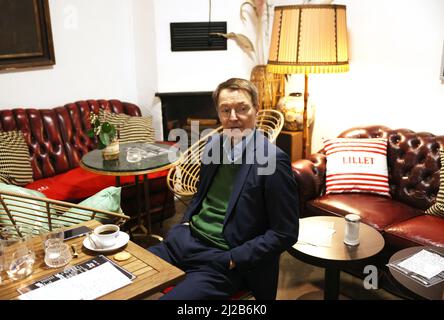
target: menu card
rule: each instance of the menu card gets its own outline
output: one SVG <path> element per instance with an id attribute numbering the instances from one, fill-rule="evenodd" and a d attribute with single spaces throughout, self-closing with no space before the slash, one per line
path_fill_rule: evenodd
<path id="1" fill-rule="evenodd" d="M 334 222 L 325 221 L 309 222 L 304 222 L 302 219 L 299 231 L 298 242 L 295 244 L 300 244 L 316 246 L 323 247 L 331 247 L 332 241 L 332 236 L 336 231 L 334 228 Z"/>
<path id="2" fill-rule="evenodd" d="M 421 284 L 427 287 L 435 284 L 444 281 L 444 257 L 441 253 L 431 249 L 424 249 L 416 253 L 407 257 L 388 264 L 388 266 L 397 270 Z"/>
<path id="3" fill-rule="evenodd" d="M 18 289 L 21 294 L 18 299 L 25 300 L 90 300 L 95 299 L 131 283 L 135 276 L 113 262 L 104 256 L 100 255 L 77 265 L 67 268 L 60 272 L 26 286 Z"/>

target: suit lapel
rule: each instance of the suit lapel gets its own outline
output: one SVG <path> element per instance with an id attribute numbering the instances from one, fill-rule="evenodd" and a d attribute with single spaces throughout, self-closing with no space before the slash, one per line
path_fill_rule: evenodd
<path id="1" fill-rule="evenodd" d="M 205 178 L 201 182 L 202 188 L 201 186 L 200 191 L 198 197 L 199 197 L 197 202 L 198 206 L 201 204 L 207 194 L 209 188 L 213 180 L 218 168 L 220 164 L 220 160 L 215 163 L 210 163 L 206 165 L 202 165 L 201 168 L 200 177 Z M 222 147 L 221 136 L 216 136 L 213 141 L 209 142 L 209 149 L 207 150 L 209 153 L 208 157 L 211 158 L 212 156 L 212 152 L 215 151 L 212 147 L 216 144 L 219 148 L 218 152 L 222 155 Z"/>
<path id="2" fill-rule="evenodd" d="M 244 185 L 247 179 L 248 174 L 250 171 L 253 165 L 251 164 L 242 164 L 240 169 L 236 176 L 234 186 L 232 191 L 224 220 L 224 226 L 228 219 L 231 214 L 236 203 L 240 195 Z"/>

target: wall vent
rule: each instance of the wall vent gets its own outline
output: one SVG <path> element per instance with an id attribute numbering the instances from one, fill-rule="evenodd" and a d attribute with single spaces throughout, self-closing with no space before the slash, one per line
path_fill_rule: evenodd
<path id="1" fill-rule="evenodd" d="M 194 51 L 217 50 L 227 50 L 227 39 L 220 36 L 210 36 L 209 33 L 227 33 L 227 22 L 187 22 L 185 23 L 170 23 L 171 47 L 171 51 Z"/>

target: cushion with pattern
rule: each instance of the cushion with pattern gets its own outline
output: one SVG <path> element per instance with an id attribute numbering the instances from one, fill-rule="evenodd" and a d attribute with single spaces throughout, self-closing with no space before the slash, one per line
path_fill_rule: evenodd
<path id="1" fill-rule="evenodd" d="M 436 201 L 430 208 L 426 210 L 426 214 L 436 215 L 437 216 L 444 217 L 444 150 L 440 150 L 440 159 L 441 163 L 440 176 L 440 183 L 439 190 L 437 196 Z"/>
<path id="2" fill-rule="evenodd" d="M 30 157 L 28 145 L 26 144 L 23 133 L 20 131 L 6 131 L 4 132 L 0 132 L 0 182 L 22 186 L 23 186 L 33 181 L 33 173 L 30 161 Z"/>
<path id="3" fill-rule="evenodd" d="M 370 139 L 339 138 L 324 140 L 324 149 L 327 158 L 326 181 L 326 194 L 335 193 L 357 192 L 360 193 L 373 193 L 386 196 L 390 196 L 389 191 L 387 157 L 387 140 L 378 138 Z"/>
<path id="4" fill-rule="evenodd" d="M 154 130 L 152 124 L 152 116 L 131 116 L 124 114 L 119 114 L 111 113 L 102 109 L 101 109 L 99 113 L 99 117 L 100 121 L 107 121 L 116 126 L 119 133 L 119 142 L 123 143 L 136 142 L 144 142 L 151 143 L 155 142 L 154 134 Z"/>

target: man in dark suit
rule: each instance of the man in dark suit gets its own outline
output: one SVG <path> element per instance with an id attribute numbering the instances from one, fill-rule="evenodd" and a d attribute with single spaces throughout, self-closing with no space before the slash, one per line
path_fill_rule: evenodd
<path id="1" fill-rule="evenodd" d="M 213 97 L 224 131 L 222 135 L 212 136 L 203 153 L 198 190 L 185 214 L 181 224 L 173 226 L 162 243 L 149 248 L 150 251 L 185 271 L 186 278 L 165 295 L 161 299 L 226 299 L 239 290 L 250 290 L 256 299 L 276 299 L 280 254 L 296 242 L 298 235 L 299 202 L 296 182 L 293 176 L 288 156 L 255 129 L 258 100 L 257 90 L 251 82 L 243 79 L 232 78 L 220 84 L 214 92 Z"/>

